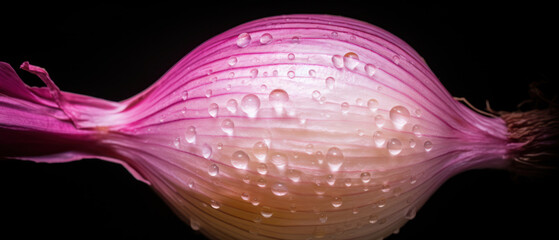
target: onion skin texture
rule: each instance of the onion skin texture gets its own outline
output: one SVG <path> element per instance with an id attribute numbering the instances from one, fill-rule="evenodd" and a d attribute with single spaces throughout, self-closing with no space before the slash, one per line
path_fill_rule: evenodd
<path id="1" fill-rule="evenodd" d="M 136 96 L 121 102 L 113 102 L 61 91 L 54 84 L 44 69 L 25 63 L 21 67 L 41 78 L 48 87 L 38 88 L 26 86 L 8 64 L 0 62 L 0 134 L 0 156 L 40 162 L 64 162 L 93 157 L 122 164 L 139 180 L 151 185 L 185 222 L 211 239 L 375 239 L 387 237 L 411 219 L 432 194 L 445 180 L 458 173 L 475 168 L 508 168 L 522 143 L 511 143 L 504 119 L 482 116 L 454 100 L 418 54 L 399 38 L 371 24 L 348 18 L 326 15 L 287 15 L 261 19 L 238 26 L 207 41 L 184 57 L 152 86 Z"/>

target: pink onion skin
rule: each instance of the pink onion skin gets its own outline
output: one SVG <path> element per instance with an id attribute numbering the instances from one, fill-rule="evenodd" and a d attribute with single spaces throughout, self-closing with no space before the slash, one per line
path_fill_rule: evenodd
<path id="1" fill-rule="evenodd" d="M 96 149 L 82 149 L 78 151 L 50 157 L 18 157 L 40 161 L 67 161 L 90 156 L 95 156 L 128 164 L 136 177 L 147 181 L 178 209 L 185 205 L 164 185 L 166 181 L 177 184 L 182 177 L 191 178 L 188 173 L 176 180 L 169 177 L 174 168 L 155 161 L 158 157 L 136 156 L 143 143 L 135 138 L 150 142 L 168 139 L 160 145 L 170 146 L 174 143 L 168 140 L 174 129 L 164 129 L 167 122 L 182 122 L 182 116 L 173 116 L 180 111 L 182 84 L 199 78 L 199 87 L 186 84 L 193 107 L 188 105 L 187 109 L 198 109 L 204 120 L 187 120 L 192 125 L 213 120 L 207 114 L 207 105 L 225 94 L 238 93 L 237 101 L 241 102 L 241 96 L 251 92 L 265 99 L 270 91 L 277 88 L 287 88 L 285 82 L 296 83 L 300 80 L 308 80 L 308 69 L 295 69 L 295 78 L 286 77 L 292 64 L 287 56 L 289 52 L 295 52 L 295 62 L 299 61 L 299 54 L 310 50 L 305 41 L 311 41 L 312 36 L 320 36 L 324 33 L 338 32 L 338 38 L 324 37 L 325 42 L 344 45 L 341 49 L 334 44 L 327 49 L 318 45 L 319 52 L 327 57 L 317 59 L 316 71 L 319 79 L 324 80 L 326 76 L 332 76 L 336 79 L 336 95 L 332 94 L 332 102 L 339 104 L 345 100 L 354 106 L 357 86 L 345 86 L 352 76 L 364 77 L 364 69 L 356 71 L 339 70 L 332 66 L 331 56 L 347 54 L 350 35 L 343 35 L 350 30 L 338 26 L 326 25 L 327 30 L 315 32 L 307 29 L 299 35 L 299 43 L 290 43 L 293 32 L 267 30 L 275 39 L 281 39 L 285 42 L 258 45 L 259 23 L 274 23 L 274 18 L 249 23 L 231 30 L 210 40 L 185 57 L 152 87 L 136 97 L 120 103 L 115 103 L 64 93 L 64 102 L 49 96 L 46 89 L 35 89 L 35 94 L 42 96 L 40 101 L 27 96 L 10 96 L 36 103 L 32 107 L 38 111 L 47 112 L 60 106 L 47 121 L 56 116 L 60 123 L 51 125 L 47 129 L 35 123 L 22 121 L 17 118 L 2 117 L 2 123 L 17 126 L 28 125 L 32 130 L 75 136 L 81 140 L 111 147 L 100 152 Z M 506 154 L 506 129 L 502 120 L 485 118 L 456 103 L 411 48 L 391 35 L 367 24 L 351 20 L 327 16 L 310 16 L 314 18 L 358 28 L 365 28 L 394 41 L 386 43 L 389 48 L 394 48 L 393 52 L 377 46 L 386 53 L 379 56 L 360 49 L 350 51 L 357 53 L 363 64 L 378 61 L 383 64 L 373 78 L 362 82 L 357 79 L 355 84 L 360 88 L 368 88 L 366 93 L 375 94 L 386 100 L 383 104 L 385 113 L 395 104 L 403 104 L 412 109 L 421 109 L 421 116 L 411 118 L 425 124 L 424 128 L 429 130 L 434 148 L 431 152 L 419 155 L 417 162 L 422 162 L 437 152 L 444 156 L 428 167 L 430 173 L 436 174 L 425 183 L 434 186 L 422 191 L 416 204 L 420 206 L 442 181 L 456 173 L 474 167 L 503 167 L 507 163 L 500 157 Z M 226 62 L 228 56 L 255 51 L 264 51 L 272 47 L 283 47 L 280 69 L 281 76 L 277 83 L 266 81 L 267 92 L 260 91 L 261 81 L 246 85 L 238 84 L 244 79 L 249 79 L 251 68 L 242 68 L 242 60 L 234 66 L 235 79 L 226 79 L 230 69 Z M 318 108 L 324 105 L 312 101 L 310 92 L 287 89 L 291 101 Z M 256 119 L 239 118 L 235 122 L 236 127 L 250 126 L 267 116 L 275 116 L 272 107 L 262 107 L 271 111 L 267 114 L 261 113 Z M 251 43 L 246 48 L 237 48 L 236 43 L 237 35 L 248 31 L 252 37 Z M 216 55 L 208 48 L 217 43 L 227 47 Z M 173 163 L 173 154 L 171 150 L 163 151 L 154 149 L 149 151 L 171 155 L 163 160 Z M 326 89 L 324 82 L 308 84 L 309 89 Z M 221 238 L 218 233 L 202 226 L 201 230 L 210 236 Z M 340 145 L 349 138 L 329 139 L 329 144 Z M 177 210 L 181 216 L 198 216 L 203 219 L 205 214 L 193 214 Z M 204 98 L 205 92 L 197 89 L 205 89 L 211 85 L 212 97 Z M 352 168 L 344 163 L 344 171 L 350 172 L 370 168 Z M 308 21 L 306 16 L 291 16 L 293 21 Z M 220 114 L 227 98 L 221 101 L 217 120 L 225 118 Z M 156 133 L 144 132 L 152 125 L 158 125 Z M 368 112 L 362 116 L 356 112 L 356 119 L 372 117 Z M 390 61 L 395 55 L 400 58 L 398 66 Z M 389 80 L 389 75 L 397 76 L 402 82 Z M 242 137 L 253 138 L 260 133 L 254 132 Z M 294 24 L 281 18 L 276 18 L 279 23 Z M 214 83 L 207 83 L 216 75 L 221 77 Z M 22 112 L 13 111 L 22 118 L 29 118 Z M 199 149 L 194 148 L 187 152 L 198 154 Z M 232 90 L 228 92 L 226 83 L 232 83 Z M 216 60 L 205 68 L 199 65 Z M 348 120 L 341 116 L 337 121 L 344 123 Z M 214 69 L 206 78 L 206 69 Z M 73 129 L 70 118 L 79 129 Z M 390 232 L 374 232 L 384 236 Z M 375 92 L 377 86 L 383 87 L 381 91 Z M 370 138 L 372 131 L 367 131 L 366 136 Z M 345 126 L 339 126 L 341 132 L 345 131 Z M 367 142 L 356 145 L 368 146 Z M 134 156 L 127 159 L 121 155 Z M 182 69 L 191 66 L 191 71 Z M 354 153 L 343 156 L 358 156 Z M 226 211 L 224 202 L 221 211 Z M 368 34 L 356 33 L 360 37 Z M 140 149 L 147 150 L 148 144 Z M 229 138 L 222 137 L 224 143 Z M 355 106 L 360 110 L 366 107 Z M 415 77 L 408 76 L 411 71 Z M 211 127 L 220 127 L 215 123 Z M 370 167 L 376 171 L 379 167 Z M 223 163 L 219 157 L 218 162 Z"/>

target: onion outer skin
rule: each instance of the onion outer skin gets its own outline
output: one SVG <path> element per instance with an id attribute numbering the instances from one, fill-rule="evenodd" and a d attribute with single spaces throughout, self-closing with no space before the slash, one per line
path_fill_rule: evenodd
<path id="1" fill-rule="evenodd" d="M 508 152 L 522 144 L 510 144 L 506 124 L 502 119 L 484 117 L 457 103 L 444 88 L 415 51 L 401 40 L 380 28 L 356 20 L 326 15 L 290 15 L 257 20 L 234 28 L 207 41 L 180 61 L 149 89 L 130 99 L 117 103 L 59 91 L 44 70 L 25 63 L 22 68 L 36 74 L 47 83 L 48 88 L 32 89 L 20 85 L 11 89 L 2 87 L 3 112 L 2 132 L 16 136 L 29 133 L 41 140 L 58 139 L 24 157 L 20 151 L 9 152 L 8 157 L 45 162 L 61 162 L 93 157 L 121 163 L 137 178 L 151 185 L 186 222 L 212 239 L 301 239 L 329 237 L 337 239 L 365 239 L 386 237 L 410 220 L 433 192 L 447 179 L 457 173 L 474 168 L 506 168 L 510 163 Z M 396 106 L 403 106 L 410 114 L 404 125 L 390 114 Z M 271 97 L 273 90 L 283 90 L 289 98 L 281 108 Z M 394 138 L 400 141 L 402 150 L 392 157 L 388 143 Z M 265 159 L 257 158 L 255 146 L 260 141 L 267 147 Z M 237 151 L 243 151 L 249 158 L 248 163 L 230 161 Z M 251 106 L 249 94 L 258 98 L 261 104 L 254 114 Z M 10 74 L 9 65 L 2 65 L 3 79 L 19 79 Z M 343 153 L 341 165 L 334 156 L 328 160 L 328 153 L 335 153 L 337 148 Z M 378 102 L 377 109 L 371 111 L 367 105 L 371 98 Z M 374 137 L 377 131 L 384 134 L 384 142 L 378 144 Z M 231 98 L 238 102 L 236 112 L 228 108 Z M 259 164 L 267 164 L 267 174 L 258 171 Z M 213 115 L 212 103 L 219 107 Z M 364 172 L 372 176 L 364 181 Z M 26 112 L 19 109 L 24 101 Z M 341 207 L 332 205 L 340 199 Z M 25 120 L 40 117 L 41 121 Z M 193 139 L 190 127 L 195 127 Z M 24 144 L 4 142 L 15 146 Z M 314 90 L 321 93 L 316 99 Z M 411 139 L 417 144 L 412 149 Z"/>

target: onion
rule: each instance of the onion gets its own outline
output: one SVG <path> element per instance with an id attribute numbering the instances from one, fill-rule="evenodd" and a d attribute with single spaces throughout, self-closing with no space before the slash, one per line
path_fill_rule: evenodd
<path id="1" fill-rule="evenodd" d="M 60 91 L 44 69 L 25 62 L 21 67 L 45 81 L 47 88 L 31 88 L 25 85 L 8 64 L 0 62 L 0 131 L 2 135 L 0 156 L 40 162 L 66 162 L 92 157 L 122 164 L 134 177 L 148 184 L 163 197 L 178 215 L 193 228 L 214 239 L 302 239 L 330 237 L 334 239 L 366 239 L 387 237 L 412 219 L 434 191 L 451 176 L 470 169 L 491 168 L 522 170 L 538 169 L 551 165 L 556 154 L 558 123 L 556 110 L 538 110 L 527 113 L 500 113 L 500 117 L 485 117 L 457 102 L 444 88 L 420 56 L 407 44 L 395 36 L 370 24 L 342 17 L 323 15 L 287 15 L 256 20 L 234 28 L 207 41 L 182 59 L 151 87 L 126 101 L 114 102 Z"/>

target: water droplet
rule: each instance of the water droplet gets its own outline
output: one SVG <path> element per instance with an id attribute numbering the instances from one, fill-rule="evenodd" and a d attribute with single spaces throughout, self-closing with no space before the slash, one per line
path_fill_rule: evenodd
<path id="1" fill-rule="evenodd" d="M 410 139 L 409 142 L 410 149 L 411 148 L 415 148 L 416 144 L 416 141 L 414 139 Z"/>
<path id="2" fill-rule="evenodd" d="M 394 55 L 393 57 L 393 61 L 397 66 L 400 62 L 400 57 L 398 55 Z"/>
<path id="3" fill-rule="evenodd" d="M 320 213 L 319 216 L 319 221 L 323 224 L 327 222 L 328 218 L 328 216 L 324 213 Z"/>
<path id="4" fill-rule="evenodd" d="M 211 117 L 215 118 L 217 115 L 219 107 L 216 103 L 212 103 L 209 105 L 208 112 L 209 113 Z"/>
<path id="5" fill-rule="evenodd" d="M 362 129 L 359 129 L 357 130 L 358 136 L 364 136 L 365 133 L 364 132 Z"/>
<path id="6" fill-rule="evenodd" d="M 210 200 L 210 206 L 215 209 L 219 209 L 221 206 L 222 205 L 218 202 L 214 200 Z"/>
<path id="7" fill-rule="evenodd" d="M 227 84 L 226 89 L 227 91 L 231 90 L 232 87 L 231 84 Z"/>
<path id="8" fill-rule="evenodd" d="M 297 209 L 296 204 L 292 203 L 289 208 L 289 210 L 291 213 L 295 213 Z"/>
<path id="9" fill-rule="evenodd" d="M 231 159 L 231 163 L 235 168 L 240 169 L 246 169 L 247 165 L 250 160 L 249 156 L 243 151 L 239 150 L 239 151 L 234 152 Z"/>
<path id="10" fill-rule="evenodd" d="M 253 197 L 250 201 L 253 206 L 258 206 L 260 204 L 260 200 L 256 197 Z"/>
<path id="11" fill-rule="evenodd" d="M 382 208 L 386 206 L 386 199 L 381 199 L 376 202 L 377 207 Z"/>
<path id="12" fill-rule="evenodd" d="M 349 103 L 345 102 L 344 101 L 341 105 L 341 111 L 343 114 L 347 114 L 349 111 L 350 106 Z"/>
<path id="13" fill-rule="evenodd" d="M 241 199 L 246 200 L 244 201 L 248 201 L 250 198 L 249 194 L 245 192 L 244 191 L 241 195 Z"/>
<path id="14" fill-rule="evenodd" d="M 338 197 L 334 197 L 331 203 L 334 208 L 339 208 L 342 204 L 342 198 L 337 196 Z"/>
<path id="15" fill-rule="evenodd" d="M 279 196 L 283 196 L 287 194 L 288 192 L 288 190 L 284 183 L 275 183 L 271 185 L 271 190 L 274 195 Z"/>
<path id="16" fill-rule="evenodd" d="M 335 83 L 335 79 L 332 77 L 328 77 L 327 79 L 326 77 L 325 84 L 326 82 L 326 87 L 331 90 L 334 88 Z"/>
<path id="17" fill-rule="evenodd" d="M 388 183 L 384 183 L 381 187 L 381 191 L 385 193 L 389 192 L 391 188 L 390 189 L 390 185 Z"/>
<path id="18" fill-rule="evenodd" d="M 237 46 L 243 48 L 249 45 L 251 41 L 251 37 L 250 34 L 246 33 L 241 33 L 238 37 L 236 42 Z"/>
<path id="19" fill-rule="evenodd" d="M 211 176 L 215 176 L 219 174 L 219 167 L 215 164 L 211 164 L 208 169 L 208 174 Z"/>
<path id="20" fill-rule="evenodd" d="M 258 74 L 258 70 L 256 69 L 251 69 L 250 72 L 251 78 L 256 78 Z"/>
<path id="21" fill-rule="evenodd" d="M 266 92 L 267 90 L 267 86 L 264 84 L 263 83 L 260 87 L 260 89 L 262 92 Z"/>
<path id="22" fill-rule="evenodd" d="M 390 111 L 390 115 L 389 113 L 390 118 L 394 124 L 398 129 L 400 129 L 409 121 L 410 117 L 410 113 L 406 107 L 400 106 L 394 106 Z"/>
<path id="23" fill-rule="evenodd" d="M 417 178 L 415 176 L 411 176 L 410 179 L 410 184 L 412 184 L 412 185 L 416 183 L 417 182 Z"/>
<path id="24" fill-rule="evenodd" d="M 260 214 L 261 212 L 261 214 L 264 218 L 268 218 L 272 217 L 273 213 L 272 209 L 270 207 L 264 206 L 261 209 Z"/>
<path id="25" fill-rule="evenodd" d="M 374 224 L 378 222 L 379 219 L 378 216 L 374 215 L 370 215 L 372 216 L 369 216 L 368 221 L 370 224 Z"/>
<path id="26" fill-rule="evenodd" d="M 338 55 L 334 55 L 332 58 L 332 62 L 335 67 L 340 69 L 344 67 L 344 61 L 342 56 Z"/>
<path id="27" fill-rule="evenodd" d="M 257 114 L 259 110 L 260 106 L 260 101 L 258 97 L 256 95 L 252 94 L 247 94 L 249 95 L 244 96 L 241 101 L 241 109 L 250 117 L 255 117 Z"/>
<path id="28" fill-rule="evenodd" d="M 428 152 L 432 150 L 433 144 L 429 141 L 425 141 L 424 144 L 425 151 Z"/>
<path id="29" fill-rule="evenodd" d="M 289 71 L 287 74 L 287 76 L 291 79 L 295 77 L 295 72 L 293 71 Z"/>
<path id="30" fill-rule="evenodd" d="M 357 207 L 352 209 L 352 214 L 356 215 L 357 214 L 359 213 L 359 209 Z"/>
<path id="31" fill-rule="evenodd" d="M 229 58 L 227 62 L 229 66 L 234 66 L 238 61 L 239 60 L 235 57 L 233 56 Z"/>
<path id="32" fill-rule="evenodd" d="M 405 218 L 409 220 L 411 220 L 415 218 L 417 210 L 415 207 L 410 207 L 406 213 Z"/>
<path id="33" fill-rule="evenodd" d="M 290 60 L 294 60 L 295 59 L 295 55 L 293 53 L 289 53 L 288 55 L 288 59 Z"/>
<path id="34" fill-rule="evenodd" d="M 247 184 L 249 184 L 251 180 L 249 175 L 245 175 L 242 177 L 242 181 Z"/>
<path id="35" fill-rule="evenodd" d="M 238 105 L 237 101 L 235 99 L 231 99 L 229 100 L 228 100 L 226 104 L 226 108 L 232 113 L 236 113 Z"/>
<path id="36" fill-rule="evenodd" d="M 336 38 L 338 37 L 338 33 L 334 31 L 332 32 L 331 33 L 331 37 Z"/>
<path id="37" fill-rule="evenodd" d="M 399 154 L 402 150 L 402 145 L 401 141 L 396 138 L 393 138 L 389 140 L 387 144 L 387 148 L 390 154 L 394 156 Z"/>
<path id="38" fill-rule="evenodd" d="M 380 128 L 384 125 L 385 121 L 383 117 L 381 116 L 383 115 L 378 115 L 376 116 L 375 117 L 375 124 L 378 125 L 376 126 Z"/>
<path id="39" fill-rule="evenodd" d="M 186 90 L 181 93 L 181 98 L 182 100 L 186 100 L 188 97 L 188 93 Z"/>
<path id="40" fill-rule="evenodd" d="M 175 148 L 179 149 L 180 147 L 180 137 L 179 137 L 175 138 L 175 140 L 173 142 L 173 146 L 174 144 Z"/>
<path id="41" fill-rule="evenodd" d="M 185 140 L 189 143 L 194 143 L 196 139 L 196 128 L 193 126 L 191 126 L 187 128 L 185 135 Z"/>
<path id="42" fill-rule="evenodd" d="M 228 75 L 229 78 L 231 79 L 235 77 L 235 73 L 234 72 L 230 72 Z"/>
<path id="43" fill-rule="evenodd" d="M 260 43 L 263 45 L 269 44 L 273 39 L 272 35 L 268 33 L 264 33 L 260 38 Z"/>
<path id="44" fill-rule="evenodd" d="M 308 154 L 312 154 L 313 152 L 314 145 L 311 143 L 310 143 L 306 145 L 305 148 L 305 152 Z"/>
<path id="45" fill-rule="evenodd" d="M 361 106 L 363 106 L 363 100 L 361 98 L 357 98 L 355 101 L 356 105 Z"/>
<path id="46" fill-rule="evenodd" d="M 268 170 L 268 168 L 266 164 L 264 163 L 260 163 L 257 168 L 257 172 L 262 175 L 263 175 L 267 174 Z"/>
<path id="47" fill-rule="evenodd" d="M 326 189 L 324 185 L 318 182 L 316 183 L 315 184 L 313 189 L 314 191 L 317 195 L 324 195 L 326 191 Z"/>
<path id="48" fill-rule="evenodd" d="M 319 100 L 319 99 L 321 95 L 321 93 L 317 90 L 316 90 L 312 92 L 312 98 L 315 100 Z"/>
<path id="49" fill-rule="evenodd" d="M 386 140 L 383 133 L 380 131 L 375 131 L 373 135 L 373 139 L 377 147 L 382 147 L 386 141 Z"/>
<path id="50" fill-rule="evenodd" d="M 211 97 L 212 95 L 212 91 L 213 90 L 210 89 L 206 90 L 205 95 L 207 98 Z"/>
<path id="51" fill-rule="evenodd" d="M 266 183 L 267 184 L 265 179 L 263 178 L 259 178 L 257 181 L 257 186 L 262 188 L 266 187 Z"/>
<path id="52" fill-rule="evenodd" d="M 212 147 L 207 144 L 203 144 L 201 151 L 202 151 L 202 156 L 207 159 L 209 159 L 212 153 Z"/>
<path id="53" fill-rule="evenodd" d="M 330 174 L 326 176 L 326 181 L 328 185 L 333 186 L 335 184 L 336 180 L 335 176 L 331 174 Z"/>
<path id="54" fill-rule="evenodd" d="M 233 135 L 234 129 L 234 123 L 233 121 L 229 119 L 226 119 L 222 121 L 221 126 L 222 131 L 226 133 L 226 134 L 230 136 Z"/>
<path id="55" fill-rule="evenodd" d="M 352 185 L 352 180 L 350 178 L 346 178 L 344 181 L 344 185 L 347 187 L 351 187 Z"/>
<path id="56" fill-rule="evenodd" d="M 200 230 L 200 222 L 196 220 L 191 218 L 190 221 L 190 226 L 192 229 L 192 230 L 196 231 Z"/>
<path id="57" fill-rule="evenodd" d="M 299 170 L 293 169 L 289 169 L 287 172 L 287 176 L 291 181 L 295 182 L 299 182 L 301 178 L 301 172 Z"/>
<path id="58" fill-rule="evenodd" d="M 363 183 L 368 183 L 371 179 L 371 174 L 368 172 L 364 172 L 360 174 L 360 178 Z"/>
<path id="59" fill-rule="evenodd" d="M 315 151 L 315 157 L 318 163 L 321 164 L 323 163 L 324 157 L 323 153 L 321 151 L 317 151 L 316 153 Z"/>
<path id="60" fill-rule="evenodd" d="M 375 66 L 371 64 L 366 64 L 364 68 L 365 68 L 365 71 L 369 77 L 372 77 L 376 72 L 378 68 L 378 67 Z"/>
<path id="61" fill-rule="evenodd" d="M 353 52 L 349 52 L 345 54 L 343 60 L 345 67 L 349 69 L 350 70 L 354 70 L 357 66 L 359 63 L 359 58 L 357 54 Z"/>
<path id="62" fill-rule="evenodd" d="M 332 147 L 327 151 L 326 158 L 325 158 L 328 165 L 331 171 L 338 171 L 343 163 L 344 159 L 343 153 L 340 149 L 336 147 Z"/>
<path id="63" fill-rule="evenodd" d="M 256 158 L 261 162 L 265 161 L 268 152 L 268 148 L 267 146 L 264 142 L 258 141 L 260 142 L 256 142 L 253 146 L 253 153 Z"/>
<path id="64" fill-rule="evenodd" d="M 370 99 L 367 103 L 368 109 L 372 112 L 376 112 L 379 106 L 379 104 L 377 100 L 375 99 Z"/>
<path id="65" fill-rule="evenodd" d="M 284 106 L 289 100 L 289 96 L 286 91 L 285 91 L 281 89 L 274 89 L 269 95 L 269 101 L 272 106 L 275 110 L 277 114 L 282 114 L 283 112 Z"/>
<path id="66" fill-rule="evenodd" d="M 192 180 L 188 183 L 188 187 L 191 189 L 194 189 L 195 185 L 195 184 L 194 180 Z"/>
<path id="67" fill-rule="evenodd" d="M 414 111 L 416 116 L 419 117 L 423 114 L 422 113 L 420 109 L 417 109 Z"/>
<path id="68" fill-rule="evenodd" d="M 273 164 L 277 167 L 281 169 L 282 168 L 286 166 L 287 162 L 287 157 L 285 154 L 281 153 L 274 153 L 271 157 L 270 161 L 271 161 L 272 165 Z"/>
<path id="69" fill-rule="evenodd" d="M 309 70 L 308 74 L 310 75 L 308 76 L 315 77 L 316 75 L 316 71 L 312 69 L 310 70 Z"/>
<path id="70" fill-rule="evenodd" d="M 270 130 L 271 129 L 268 129 L 264 131 L 261 135 L 262 139 L 263 137 L 263 141 L 266 145 L 270 146 L 272 138 L 272 134 Z"/>
<path id="71" fill-rule="evenodd" d="M 291 40 L 292 43 L 296 43 L 296 44 L 300 42 L 300 38 L 297 36 L 293 36 Z"/>
<path id="72" fill-rule="evenodd" d="M 412 131 L 417 137 L 421 137 L 422 135 L 421 131 L 421 127 L 419 125 L 415 125 L 412 127 Z"/>

